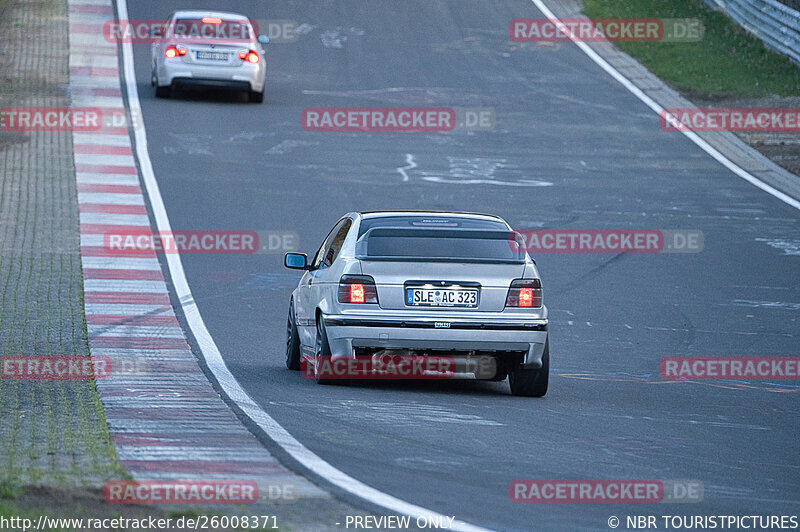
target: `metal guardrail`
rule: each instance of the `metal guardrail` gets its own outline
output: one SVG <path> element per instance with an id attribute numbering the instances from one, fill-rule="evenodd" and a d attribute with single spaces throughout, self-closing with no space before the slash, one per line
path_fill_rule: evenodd
<path id="1" fill-rule="evenodd" d="M 707 4 L 723 11 L 742 27 L 762 40 L 767 46 L 787 56 L 796 64 L 800 65 L 800 12 L 793 9 L 775 0 L 706 0 Z"/>

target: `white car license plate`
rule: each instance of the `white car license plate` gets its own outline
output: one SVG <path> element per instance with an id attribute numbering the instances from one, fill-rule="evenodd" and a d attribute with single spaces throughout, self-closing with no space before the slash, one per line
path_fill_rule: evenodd
<path id="1" fill-rule="evenodd" d="M 200 60 L 228 61 L 228 54 L 220 52 L 210 52 L 196 51 L 196 59 Z"/>
<path id="2" fill-rule="evenodd" d="M 474 289 L 429 288 L 406 288 L 406 305 L 411 306 L 459 307 L 477 307 L 478 291 Z"/>

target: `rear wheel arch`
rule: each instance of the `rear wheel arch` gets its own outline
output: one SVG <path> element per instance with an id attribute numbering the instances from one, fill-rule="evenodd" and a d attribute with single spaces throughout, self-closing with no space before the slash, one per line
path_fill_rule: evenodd
<path id="1" fill-rule="evenodd" d="M 290 300 L 287 323 L 286 354 L 286 365 L 289 370 L 301 370 L 302 347 L 296 321 L 296 313 L 294 307 L 294 300 L 292 296 Z"/>
<path id="2" fill-rule="evenodd" d="M 319 332 L 320 326 L 321 324 L 324 328 L 324 313 L 321 307 L 317 306 L 315 310 L 314 317 L 315 317 L 313 325 L 315 332 L 315 343 L 316 341 L 316 336 Z"/>
<path id="3" fill-rule="evenodd" d="M 316 382 L 319 384 L 332 384 L 337 381 L 329 377 L 320 377 L 318 371 L 318 364 L 320 364 L 322 358 L 331 358 L 330 346 L 325 329 L 324 320 L 324 316 L 321 309 L 318 306 L 316 313 L 315 353 L 315 366 Z"/>

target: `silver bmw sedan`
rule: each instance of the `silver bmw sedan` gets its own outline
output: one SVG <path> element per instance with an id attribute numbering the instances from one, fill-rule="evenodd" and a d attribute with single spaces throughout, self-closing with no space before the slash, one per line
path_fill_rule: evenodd
<path id="1" fill-rule="evenodd" d="M 264 35 L 256 36 L 252 23 L 246 16 L 237 13 L 185 10 L 174 12 L 160 28 L 154 28 L 152 32 L 154 38 L 151 46 L 152 64 L 151 82 L 155 88 L 157 97 L 169 97 L 175 86 L 216 87 L 239 89 L 246 92 L 251 102 L 263 102 L 267 67 L 262 46 L 270 40 Z"/>

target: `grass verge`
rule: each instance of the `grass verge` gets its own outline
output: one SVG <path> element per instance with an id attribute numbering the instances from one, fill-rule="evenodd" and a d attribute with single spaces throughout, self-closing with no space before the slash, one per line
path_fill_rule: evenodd
<path id="1" fill-rule="evenodd" d="M 761 41 L 749 34 L 720 12 L 713 11 L 701 0 L 585 0 L 584 14 L 591 18 L 698 18 L 705 28 L 703 39 L 695 42 L 614 43 L 617 47 L 634 57 L 659 78 L 681 91 L 706 98 L 733 97 L 800 96 L 800 68 L 785 57 L 765 47 Z"/>

